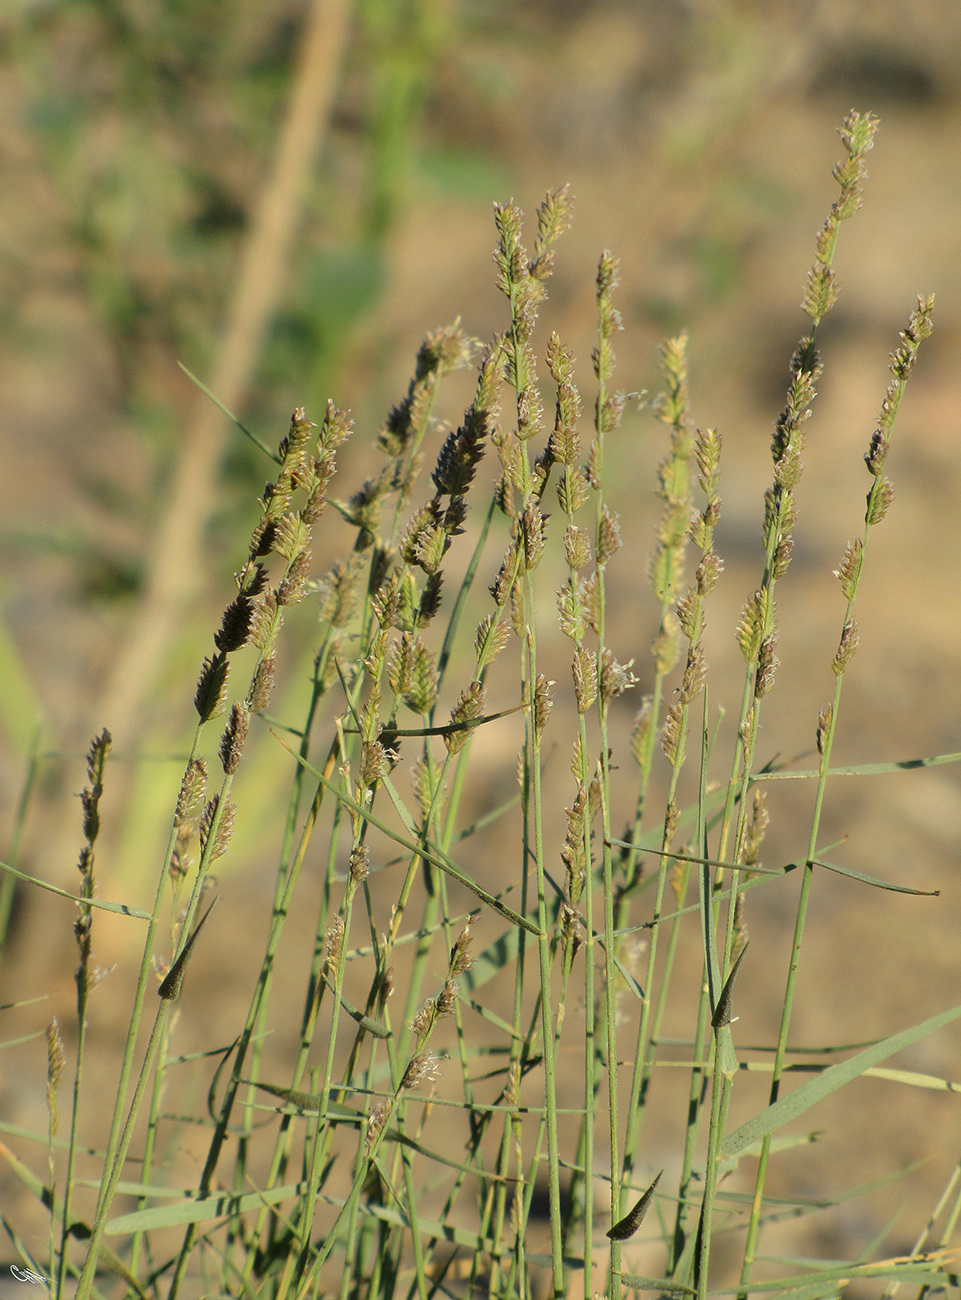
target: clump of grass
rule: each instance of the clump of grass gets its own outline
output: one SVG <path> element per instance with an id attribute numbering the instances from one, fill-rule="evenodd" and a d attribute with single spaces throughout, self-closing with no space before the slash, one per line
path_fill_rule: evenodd
<path id="1" fill-rule="evenodd" d="M 649 408 L 669 432 L 647 576 L 658 617 L 651 682 L 625 738 L 614 705 L 639 684 L 639 647 L 612 645 L 607 609 L 622 597 L 623 531 L 604 490 L 618 462 L 613 444 L 632 398 L 614 388 L 618 266 L 610 252 L 599 259 L 590 397 L 583 396 L 571 348 L 554 332 L 543 345 L 554 410 L 538 360 L 538 327 L 557 244 L 572 214 L 566 188 L 546 196 L 530 253 L 515 204 L 495 207 L 497 283 L 508 304 L 504 330 L 482 348 L 455 323 L 424 340 L 409 388 L 375 437 L 378 462 L 353 496 L 330 497 L 337 450 L 352 431 L 348 417 L 329 403 L 320 430 L 295 411 L 195 696 L 198 719 L 149 913 L 126 909 L 147 930 L 98 1186 L 77 1177 L 78 1100 L 95 1052 L 88 1031 L 91 941 L 97 907 L 92 864 L 109 741 L 105 732 L 91 748 L 76 932 L 80 946 L 73 1123 L 63 1149 L 55 1142 L 56 1097 L 64 1067 L 58 1027 L 47 1032 L 50 1117 L 46 1181 L 10 1154 L 12 1167 L 51 1212 L 48 1276 L 84 1300 L 120 1279 L 128 1294 L 377 1297 L 704 1294 L 719 1287 L 831 1296 L 854 1277 L 947 1286 L 958 1190 L 945 1191 L 942 1237 L 890 1259 L 878 1239 L 852 1262 L 760 1260 L 761 1236 L 780 1211 L 765 1189 L 771 1160 L 802 1138 L 775 1135 L 822 1099 L 961 1014 L 956 1006 L 852 1053 L 825 1043 L 808 1081 L 786 1091 L 791 1019 L 812 891 L 822 870 L 840 871 L 870 886 L 917 893 L 908 883 L 874 880 L 824 858 L 820 825 L 846 670 L 859 644 L 854 609 L 875 529 L 893 500 L 884 466 L 905 385 L 931 327 L 932 299 L 920 299 L 891 358 L 891 378 L 865 458 L 871 481 L 861 535 L 848 546 L 835 571 L 847 604 L 832 665 L 835 689 L 817 719 L 817 769 L 806 773 L 815 793 L 806 848 L 797 862 L 773 868 L 760 857 L 769 820 L 758 738 L 765 698 L 778 686 L 776 590 L 791 560 L 804 436 L 822 366 L 816 336 L 836 296 L 834 256 L 841 223 L 857 213 L 876 119 L 852 112 L 843 125 L 838 197 L 820 234 L 802 306 L 811 322 L 792 357 L 786 404 L 775 425 L 759 579 L 734 630 L 745 664 L 728 763 L 704 645 L 705 610 L 724 569 L 714 538 L 722 510 L 722 436 L 689 416 L 685 336 L 662 347 L 663 390 Z M 218 942 L 200 903 L 244 813 L 230 799 L 249 737 L 268 728 L 291 773 L 264 949 L 252 963 L 246 1012 L 183 981 L 191 955 Z M 793 870 L 801 874 L 779 1025 L 771 1026 L 770 1097 L 754 1117 L 732 1128 L 727 1117 L 750 1050 L 737 1044 L 738 973 L 750 964 L 745 915 L 752 890 L 780 888 Z M 201 1170 L 192 1186 L 171 1181 L 169 1088 L 182 1095 L 175 1006 L 211 1024 L 209 1097 L 189 1118 L 206 1136 Z M 313 602 L 321 617 L 309 701 L 300 719 L 267 714 L 283 655 L 283 622 Z M 437 392 L 448 373 L 476 365 L 472 403 L 429 460 Z M 668 1013 L 691 993 L 677 969 L 687 931 L 697 933 L 704 970 L 688 1010 L 694 1034 L 679 1050 L 664 1035 Z M 291 1014 L 273 986 L 281 955 L 298 968 L 302 996 L 293 1051 L 270 1052 L 268 1034 Z M 323 878 L 312 943 L 296 951 L 288 925 L 307 861 Z M 337 515 L 345 554 L 318 581 L 309 576 L 312 533 Z M 570 683 L 559 687 L 542 668 L 548 608 L 569 645 Z M 482 728 L 517 783 L 495 802 L 476 753 Z M 653 1168 L 647 1150 L 667 1105 L 675 1107 L 680 1135 L 668 1169 Z M 611 772 L 631 760 L 638 776 L 628 808 L 619 804 Z M 569 757 L 569 807 L 556 802 L 550 754 Z M 720 1234 L 739 1243 L 737 1269 L 711 1267 Z M 655 1086 L 669 1069 L 675 1082 L 667 1103 Z M 13 1235 L 20 1256 L 33 1268 L 35 1248 Z M 493 484 L 478 471 L 495 459 Z M 798 1196 L 793 1214 L 816 1208 Z"/>

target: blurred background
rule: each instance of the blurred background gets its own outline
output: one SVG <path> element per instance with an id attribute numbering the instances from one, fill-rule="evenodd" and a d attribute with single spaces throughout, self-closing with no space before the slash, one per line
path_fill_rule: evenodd
<path id="1" fill-rule="evenodd" d="M 587 393 L 597 257 L 608 247 L 622 260 L 618 387 L 657 391 L 657 346 L 667 334 L 689 330 L 693 419 L 724 435 L 718 549 L 728 565 L 709 614 L 708 657 L 722 680 L 741 681 L 733 624 L 760 576 L 762 495 L 770 480 L 769 440 L 804 319 L 798 307 L 817 232 L 836 193 L 837 127 L 852 107 L 881 117 L 862 213 L 842 226 L 836 262 L 842 296 L 821 333 L 825 370 L 809 438 L 794 561 L 781 587 L 780 680 L 766 703 L 761 759 L 810 755 L 844 608 L 832 570 L 861 526 L 868 476 L 862 464 L 888 377 L 885 365 L 919 293 L 937 293 L 936 327 L 909 385 L 887 466 L 898 500 L 873 538 L 859 605 L 861 651 L 846 680 L 837 763 L 916 757 L 959 750 L 961 535 L 961 7 L 936 2 L 749 0 L 271 0 L 8 0 L 0 17 L 0 538 L 0 774 L 3 827 L 13 827 L 31 753 L 42 752 L 22 840 L 1 846 L 27 870 L 69 886 L 80 843 L 81 758 L 94 732 L 107 725 L 120 758 L 157 755 L 162 767 L 128 763 L 122 802 L 107 789 L 110 854 L 101 858 L 103 894 L 150 896 L 179 766 L 193 722 L 192 689 L 269 468 L 183 371 L 191 371 L 271 447 L 299 404 L 319 421 L 328 397 L 353 412 L 358 431 L 342 457 L 338 494 L 353 492 L 368 471 L 374 433 L 405 389 L 423 333 L 457 318 L 482 341 L 506 321 L 491 267 L 492 202 L 516 198 L 529 220 L 546 190 L 568 182 L 576 198 L 574 227 L 562 240 L 542 322 L 574 346 Z M 961 787 L 955 767 L 835 784 L 824 837 L 852 836 L 847 865 L 942 896 L 907 900 L 830 878 L 817 893 L 810 946 L 811 998 L 798 1014 L 797 1039 L 854 1040 L 887 1033 L 959 1001 Z M 823 1107 L 824 1125 L 845 1128 L 833 1169 L 843 1183 L 847 1150 L 860 1150 L 859 1179 L 932 1155 L 921 1180 L 938 1189 L 961 1152 L 957 1099 L 903 1094 L 870 1082 L 871 1120 Z M 630 521 L 613 641 L 648 687 L 653 604 L 638 581 L 658 513 L 652 485 L 665 434 L 646 412 L 631 411 L 619 439 L 613 505 Z M 18 894 L 3 1002 L 37 994 L 47 976 L 70 997 L 69 907 L 62 928 Z M 770 1037 L 794 895 L 771 908 L 754 941 L 760 993 L 745 1033 Z M 771 864 L 796 856 L 811 796 L 789 782 L 772 790 Z M 257 827 L 275 789 L 261 772 L 237 869 L 256 897 Z M 961 1045 L 949 1034 L 916 1048 L 912 1067 L 961 1077 Z M 819 1246 L 843 1254 L 871 1228 L 840 1213 Z M 452 382 L 437 414 L 456 423 L 473 390 L 470 376 Z M 319 572 L 333 560 L 320 528 L 314 548 Z M 897 1208 L 900 1189 L 877 1203 L 878 1222 Z"/>

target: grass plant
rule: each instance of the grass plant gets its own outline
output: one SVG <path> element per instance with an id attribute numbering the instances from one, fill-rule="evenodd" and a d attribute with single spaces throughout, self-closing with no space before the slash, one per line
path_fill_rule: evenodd
<path id="1" fill-rule="evenodd" d="M 812 1140 L 807 1113 L 832 1093 L 873 1074 L 893 1088 L 956 1089 L 951 1082 L 881 1063 L 961 1016 L 961 1006 L 939 1007 L 871 1044 L 792 1047 L 791 1026 L 818 877 L 836 871 L 870 888 L 920 894 L 909 879 L 875 879 L 831 859 L 821 831 L 846 672 L 859 645 L 855 609 L 877 528 L 894 499 L 885 465 L 904 388 L 932 325 L 933 298 L 918 299 L 890 360 L 891 377 L 865 457 L 869 487 L 863 521 L 835 570 L 845 602 L 836 647 L 824 650 L 834 689 L 813 725 L 818 762 L 805 772 L 765 758 L 758 743 L 766 696 L 779 687 L 777 592 L 791 560 L 805 432 L 822 366 L 818 332 L 837 295 L 834 261 L 841 226 L 858 212 L 876 118 L 853 111 L 844 122 L 837 197 L 820 232 L 802 306 L 809 322 L 790 362 L 787 400 L 775 423 L 758 580 L 733 631 L 744 660 L 743 683 L 729 724 L 711 679 L 704 644 L 705 613 L 724 568 L 714 538 L 722 507 L 722 435 L 691 420 L 684 335 L 662 346 L 663 391 L 645 405 L 667 432 L 652 543 L 626 531 L 608 501 L 625 413 L 640 400 L 615 388 L 618 262 L 605 251 L 596 274 L 597 337 L 586 395 L 570 346 L 538 321 L 573 200 L 564 187 L 544 198 L 529 253 L 518 206 L 496 205 L 496 277 L 506 303 L 503 331 L 482 347 L 456 323 L 425 338 L 408 389 L 375 436 L 368 479 L 350 495 L 335 494 L 337 451 L 354 432 L 349 416 L 329 401 L 318 429 L 299 408 L 276 453 L 230 597 L 193 691 L 197 719 L 149 909 L 99 898 L 93 867 L 112 738 L 103 730 L 90 747 L 76 907 L 77 987 L 72 1067 L 56 1020 L 46 1029 L 48 1131 L 7 1135 L 6 1163 L 50 1217 L 47 1243 L 29 1241 L 4 1217 L 17 1257 L 59 1296 L 387 1298 L 761 1294 L 835 1297 L 853 1286 L 931 1294 L 956 1285 L 958 1177 L 931 1212 L 917 1206 L 917 1240 L 907 1254 L 882 1234 L 852 1260 L 777 1257 L 764 1245 L 782 1218 L 828 1213 L 840 1193 L 830 1177 L 821 1198 L 769 1194 L 772 1165 Z M 277 869 L 263 934 L 223 937 L 212 901 L 244 884 L 212 873 L 244 819 L 231 797 L 247 744 L 259 731 L 289 774 L 287 806 L 277 811 Z M 129 983 L 129 1025 L 102 1149 L 82 1133 L 82 1097 L 100 1071 L 93 943 L 105 907 L 144 934 L 139 969 L 110 976 Z M 787 976 L 767 1047 L 738 1043 L 737 1014 L 751 960 L 745 921 L 757 889 L 791 891 L 795 921 L 782 934 Z M 813 803 L 796 862 L 763 863 L 769 781 L 807 780 Z M 273 716 L 270 699 L 284 668 L 285 623 L 319 617 L 309 700 L 301 716 Z M 657 611 L 651 670 L 639 666 L 642 646 L 615 647 L 609 613 L 628 588 Z M 187 965 L 225 943 L 238 950 L 244 992 L 193 979 Z M 446 377 L 472 366 L 476 388 L 459 428 L 439 426 L 434 405 Z M 767 1071 L 768 1098 L 749 1119 L 731 1122 L 732 1100 L 754 1072 Z M 545 647 L 558 623 L 568 649 L 569 682 L 549 680 Z M 176 1150 L 186 1131 L 203 1136 L 197 1178 L 186 1184 Z M 189 1017 L 209 1026 L 204 1053 L 190 1057 L 177 1041 Z M 345 557 L 312 578 L 312 546 L 336 536 Z M 678 1137 L 663 1168 L 650 1157 L 668 1111 Z M 301 948 L 290 934 L 309 897 L 318 905 L 311 939 Z M 667 1031 L 680 1002 L 693 1033 L 680 1045 Z M 645 594 L 630 587 L 636 555 L 650 553 Z M 645 686 L 627 736 L 621 696 Z M 67 1135 L 56 1123 L 72 1069 Z M 680 965 L 693 950 L 703 969 L 693 984 Z M 906 766 L 894 759 L 865 766 L 862 778 Z M 7 878 L 51 889 L 11 862 Z M 615 770 L 636 772 L 626 803 Z M 291 1007 L 289 968 L 296 968 L 300 1005 Z"/>

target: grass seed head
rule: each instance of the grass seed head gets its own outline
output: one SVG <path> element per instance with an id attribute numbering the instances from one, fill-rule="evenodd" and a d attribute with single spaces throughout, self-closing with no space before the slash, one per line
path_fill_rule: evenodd
<path id="1" fill-rule="evenodd" d="M 859 645 L 859 633 L 855 620 L 849 619 L 844 626 L 839 644 L 832 663 L 832 668 L 836 677 L 840 678 L 845 672 Z"/>
<path id="2" fill-rule="evenodd" d="M 229 719 L 221 739 L 219 753 L 225 774 L 232 775 L 237 771 L 247 737 L 249 721 L 249 711 L 246 703 L 236 702 L 232 707 Z"/>
<path id="3" fill-rule="evenodd" d="M 276 664 L 276 657 L 272 654 L 261 659 L 256 668 L 250 691 L 250 711 L 257 713 L 263 712 L 268 706 L 272 693 L 275 680 Z"/>

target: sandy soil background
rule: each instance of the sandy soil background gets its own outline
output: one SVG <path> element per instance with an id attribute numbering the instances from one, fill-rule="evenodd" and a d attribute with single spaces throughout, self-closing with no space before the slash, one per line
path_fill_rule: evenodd
<path id="1" fill-rule="evenodd" d="M 797 307 L 817 231 L 835 193 L 836 130 L 848 108 L 872 109 L 881 119 L 862 213 L 842 230 L 836 263 L 842 296 L 822 335 L 825 372 L 810 429 L 795 558 L 782 587 L 779 686 L 766 703 L 762 757 L 806 755 L 832 684 L 830 665 L 844 608 L 831 572 L 860 526 L 868 478 L 861 461 L 887 381 L 886 360 L 919 293 L 937 293 L 936 328 L 909 387 L 888 465 L 897 503 L 875 536 L 859 608 L 862 649 L 847 679 L 836 761 L 850 764 L 959 750 L 961 545 L 957 505 L 961 480 L 961 10 L 943 3 L 677 4 L 546 2 L 451 7 L 447 39 L 431 71 L 413 157 L 383 240 L 384 277 L 375 305 L 357 317 L 329 376 L 329 395 L 356 414 L 359 432 L 342 459 L 343 494 L 364 478 L 378 421 L 403 389 L 422 333 L 459 315 L 469 333 L 487 339 L 505 320 L 490 268 L 491 200 L 513 197 L 532 215 L 545 190 L 569 182 L 576 197 L 574 228 L 562 240 L 542 332 L 555 327 L 586 363 L 592 346 L 594 266 L 604 247 L 622 258 L 619 385 L 657 390 L 656 347 L 668 331 L 689 329 L 693 417 L 725 437 L 719 550 L 728 566 L 713 604 L 706 648 L 729 710 L 736 710 L 740 665 L 732 627 L 761 574 L 760 503 L 770 479 L 769 434 L 783 398 L 787 363 L 805 323 Z M 30 741 L 24 714 L 42 717 L 45 760 L 20 855 L 25 870 L 68 884 L 80 842 L 77 800 L 91 726 L 109 726 L 121 754 L 183 751 L 198 651 L 229 590 L 235 520 L 249 511 L 259 483 L 230 452 L 192 562 L 186 631 L 172 637 L 131 713 L 100 717 L 101 692 L 137 615 L 137 563 L 150 550 L 193 396 L 177 360 L 204 375 L 217 341 L 223 298 L 199 295 L 193 355 L 133 316 L 137 347 L 104 326 L 77 251 L 74 198 L 39 141 L 19 41 L 21 18 L 0 20 L 0 232 L 5 290 L 0 361 L 0 478 L 4 483 L 2 591 L 7 667 L 2 777 L 3 826 L 12 826 Z M 941 895 L 912 900 L 825 878 L 815 892 L 795 1041 L 864 1041 L 959 1002 L 961 785 L 953 765 L 832 786 L 822 839 L 852 838 L 843 850 L 848 866 Z M 847 1257 L 905 1206 L 894 1240 L 906 1249 L 961 1154 L 960 1100 L 871 1081 L 819 1108 L 816 1124 L 830 1135 L 790 1165 L 794 1191 L 836 1190 L 929 1158 L 910 1178 L 805 1226 L 797 1247 Z M 656 516 L 652 474 L 664 451 L 662 431 L 645 413 L 630 415 L 620 436 L 612 504 L 631 523 L 610 636 L 647 686 L 653 610 L 639 581 Z M 48 1002 L 11 1013 L 6 1041 L 70 1014 L 73 958 L 69 912 L 19 896 L 9 951 L 3 956 L 4 1005 L 49 992 Z M 149 892 L 177 767 L 167 763 L 162 780 L 128 772 L 137 796 L 135 825 L 107 800 L 101 893 Z M 776 1018 L 795 892 L 761 891 L 745 975 L 744 1042 L 769 1039 Z M 351 37 L 318 172 L 330 210 L 356 180 L 366 50 Z M 261 925 L 270 891 L 269 847 L 254 831 L 223 879 L 233 935 Z M 12 1123 L 43 1123 L 43 1045 L 6 1049 L 1 1115 Z M 248 386 L 243 412 L 272 444 L 303 394 L 295 374 L 272 379 L 262 366 Z M 778 864 L 803 852 L 810 795 L 790 782 L 772 789 L 773 823 L 764 860 Z M 123 974 L 137 959 L 120 928 L 104 923 L 100 959 L 118 966 L 97 1013 L 105 1042 L 124 1029 Z M 961 1039 L 956 1028 L 920 1044 L 901 1064 L 961 1080 Z M 243 944 L 228 944 L 204 978 L 247 996 Z M 50 25 L 67 73 L 82 81 L 81 55 L 90 30 Z M 254 195 L 271 142 L 237 157 L 239 192 Z M 314 192 L 297 241 L 320 243 L 335 220 Z M 471 386 L 455 380 L 438 413 L 456 422 Z M 101 251 L 123 271 L 139 254 L 135 238 Z M 278 313 L 296 292 L 301 242 L 295 242 Z M 492 797 L 504 780 L 498 743 L 487 741 Z M 649 1154 L 653 1168 L 673 1159 L 667 1130 Z M 228 283 L 236 243 L 218 250 Z M 296 46 L 298 6 L 284 8 Z M 110 158 L 111 132 L 94 142 Z M 331 561 L 318 537 L 318 570 Z"/>

